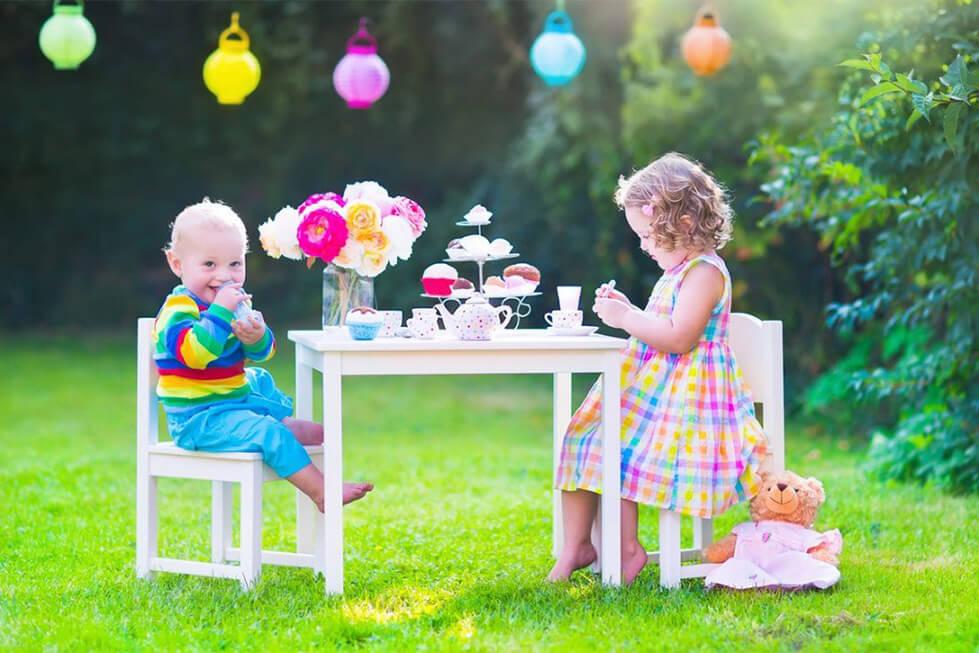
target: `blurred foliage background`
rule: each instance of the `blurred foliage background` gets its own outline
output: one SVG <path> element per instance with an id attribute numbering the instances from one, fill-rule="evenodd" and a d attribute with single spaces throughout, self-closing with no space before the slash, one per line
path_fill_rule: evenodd
<path id="1" fill-rule="evenodd" d="M 735 280 L 735 309 L 784 322 L 788 408 L 819 417 L 823 428 L 876 436 L 872 467 L 884 476 L 932 480 L 954 489 L 979 489 L 976 323 L 976 81 L 979 13 L 969 0 L 830 0 L 820 3 L 717 0 L 711 3 L 735 43 L 731 64 L 713 78 L 696 78 L 681 59 L 678 43 L 701 3 L 675 0 L 568 0 L 567 7 L 589 52 L 584 72 L 568 87 L 550 90 L 532 74 L 526 53 L 554 3 L 534 0 L 173 3 L 130 0 L 85 5 L 99 38 L 94 55 L 75 73 L 55 72 L 37 49 L 37 34 L 51 7 L 46 3 L 0 3 L 0 70 L 4 91 L 0 169 L 5 231 L 1 261 L 3 328 L 75 327 L 130 328 L 136 316 L 154 313 L 173 281 L 160 252 L 179 209 L 206 196 L 226 201 L 243 216 L 257 251 L 257 226 L 284 205 L 367 178 L 422 203 L 431 223 L 410 260 L 384 272 L 376 282 L 379 306 L 405 309 L 418 304 L 420 270 L 441 258 L 447 240 L 464 235 L 453 223 L 478 201 L 496 213 L 489 235 L 506 237 L 544 276 L 534 318 L 551 308 L 557 283 L 581 283 L 586 294 L 609 277 L 638 302 L 648 293 L 661 271 L 643 256 L 611 198 L 618 177 L 673 149 L 702 161 L 730 190 L 737 217 L 736 239 L 723 251 Z M 249 290 L 274 324 L 313 327 L 319 320 L 320 271 L 255 252 L 249 259 Z M 201 83 L 201 67 L 233 10 L 238 10 L 264 71 L 260 87 L 241 107 L 220 107 Z M 369 112 L 349 111 L 332 89 L 331 73 L 361 15 L 368 15 L 393 79 L 387 95 Z"/>

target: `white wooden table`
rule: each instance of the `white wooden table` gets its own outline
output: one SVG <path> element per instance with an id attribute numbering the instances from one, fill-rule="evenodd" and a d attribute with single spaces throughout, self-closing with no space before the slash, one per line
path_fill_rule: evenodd
<path id="1" fill-rule="evenodd" d="M 600 514 L 601 523 L 600 564 L 604 583 L 614 585 L 621 584 L 620 543 L 620 365 L 619 352 L 626 341 L 606 336 L 556 337 L 542 330 L 509 330 L 486 342 L 461 341 L 442 332 L 433 340 L 396 338 L 356 341 L 350 338 L 345 329 L 290 331 L 287 337 L 296 344 L 296 416 L 301 419 L 313 419 L 313 370 L 323 374 L 325 514 L 323 532 L 314 538 L 315 554 L 322 554 L 327 594 L 343 593 L 343 530 L 342 485 L 343 474 L 342 385 L 343 376 L 362 375 L 501 374 L 553 374 L 553 441 L 555 474 L 558 466 L 562 438 L 571 417 L 571 377 L 573 373 L 601 373 L 604 404 L 615 409 L 602 411 L 603 489 Z M 561 545 L 560 491 L 554 491 L 553 551 L 556 555 Z"/>

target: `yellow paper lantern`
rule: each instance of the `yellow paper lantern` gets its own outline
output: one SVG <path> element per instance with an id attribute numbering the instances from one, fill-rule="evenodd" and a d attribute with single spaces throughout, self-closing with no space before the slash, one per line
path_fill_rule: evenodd
<path id="1" fill-rule="evenodd" d="M 226 105 L 237 105 L 242 103 L 247 96 L 257 88 L 261 75 L 261 68 L 257 59 L 249 50 L 250 41 L 247 33 L 239 25 L 239 12 L 233 12 L 230 26 L 220 34 L 218 48 L 207 59 L 203 68 L 203 79 L 208 89 L 216 96 L 219 103 Z"/>

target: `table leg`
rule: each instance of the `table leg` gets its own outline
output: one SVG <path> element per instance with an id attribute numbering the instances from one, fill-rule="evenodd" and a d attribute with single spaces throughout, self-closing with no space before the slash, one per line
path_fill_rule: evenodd
<path id="1" fill-rule="evenodd" d="M 322 555 L 322 551 L 316 551 L 314 543 L 316 539 L 315 532 L 317 509 L 311 500 L 302 491 L 296 490 L 296 549 L 298 553 L 305 553 Z M 295 415 L 297 419 L 313 420 L 313 369 L 301 361 L 301 355 L 302 345 L 296 344 Z M 319 570 L 322 561 L 318 560 L 314 570 Z"/>
<path id="2" fill-rule="evenodd" d="M 620 446 L 620 374 L 618 352 L 608 356 L 602 375 L 603 401 L 602 406 L 602 466 L 601 527 L 601 566 L 603 583 L 621 586 L 620 476 L 621 455 Z"/>
<path id="3" fill-rule="evenodd" d="M 342 359 L 340 354 L 324 353 L 323 361 L 324 460 L 323 464 L 325 511 L 324 520 L 325 576 L 327 594 L 343 594 L 343 523 L 342 500 L 342 395 L 341 391 Z"/>
<path id="4" fill-rule="evenodd" d="M 553 436 L 552 487 L 556 484 L 564 435 L 571 418 L 571 400 L 572 378 L 570 373 L 555 373 L 553 383 Z M 553 489 L 552 554 L 557 559 L 563 546 L 562 495 L 561 490 Z"/>

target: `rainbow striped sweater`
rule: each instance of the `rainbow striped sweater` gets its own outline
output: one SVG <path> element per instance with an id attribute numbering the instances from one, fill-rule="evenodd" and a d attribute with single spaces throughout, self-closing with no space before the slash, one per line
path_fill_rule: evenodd
<path id="1" fill-rule="evenodd" d="M 246 359 L 263 363 L 275 354 L 275 341 L 271 329 L 267 328 L 263 339 L 252 345 L 245 345 L 232 333 L 231 324 L 234 314 L 218 304 L 207 304 L 180 284 L 167 297 L 157 316 L 153 333 L 155 349 L 154 359 L 159 372 L 157 394 L 168 415 L 187 417 L 217 403 L 242 398 L 250 393 L 245 374 L 244 363 Z"/>

